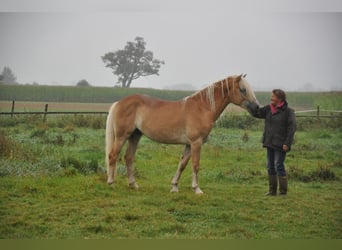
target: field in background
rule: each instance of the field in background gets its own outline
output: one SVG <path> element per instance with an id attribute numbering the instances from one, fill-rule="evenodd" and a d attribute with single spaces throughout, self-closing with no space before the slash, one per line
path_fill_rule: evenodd
<path id="1" fill-rule="evenodd" d="M 190 91 L 158 90 L 156 89 L 139 89 L 133 88 L 127 89 L 103 87 L 81 87 L 49 86 L 39 86 L 21 85 L 15 86 L 0 85 L 0 111 L 5 111 L 5 105 L 11 105 L 7 102 L 14 100 L 18 102 L 34 102 L 53 103 L 60 103 L 64 102 L 69 103 L 92 103 L 90 107 L 98 105 L 101 103 L 110 104 L 126 96 L 137 93 L 144 94 L 167 100 L 179 100 L 194 93 Z M 298 92 L 294 93 L 288 93 L 288 101 L 292 107 L 297 110 L 314 109 L 319 105 L 321 109 L 332 110 L 342 110 L 342 92 L 307 93 Z M 264 105 L 269 103 L 270 92 L 257 92 L 256 94 L 260 103 Z"/>
<path id="2" fill-rule="evenodd" d="M 59 86 L 41 86 L 19 85 L 0 85 L 0 100 L 32 101 L 39 102 L 68 102 L 91 103 L 112 103 L 122 98 L 122 97 L 137 93 L 144 94 L 168 100 L 179 100 L 193 92 L 181 91 L 163 90 L 139 88 L 125 88 L 103 87 L 81 87 Z"/>

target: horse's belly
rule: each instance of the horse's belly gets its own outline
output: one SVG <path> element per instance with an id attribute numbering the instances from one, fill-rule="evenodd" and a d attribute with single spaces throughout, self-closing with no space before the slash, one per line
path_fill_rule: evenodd
<path id="1" fill-rule="evenodd" d="M 154 120 L 148 120 L 148 122 L 143 122 L 139 124 L 137 124 L 137 128 L 146 136 L 152 140 L 160 143 L 171 144 L 186 144 L 188 143 L 188 139 L 186 134 L 186 130 L 184 126 L 180 126 L 175 124 L 171 124 L 167 122 L 151 122 Z"/>
<path id="2" fill-rule="evenodd" d="M 161 143 L 172 144 L 188 144 L 188 139 L 186 133 L 186 122 L 185 120 L 186 116 L 181 109 L 177 106 L 173 107 L 172 105 L 166 107 L 162 106 L 152 110 L 142 106 L 136 114 L 135 125 L 144 135 L 153 140 Z"/>
<path id="3" fill-rule="evenodd" d="M 181 131 L 174 130 L 165 128 L 166 129 L 155 129 L 141 128 L 140 131 L 146 136 L 152 140 L 160 143 L 171 144 L 189 144 L 188 139 L 185 133 Z"/>

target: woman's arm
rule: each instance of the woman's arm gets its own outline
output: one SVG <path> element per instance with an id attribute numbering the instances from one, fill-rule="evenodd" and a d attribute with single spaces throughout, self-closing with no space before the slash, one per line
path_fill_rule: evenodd
<path id="1" fill-rule="evenodd" d="M 253 107 L 255 108 L 250 109 L 250 114 L 255 117 L 257 118 L 264 119 L 265 119 L 267 114 L 269 111 L 269 105 L 267 105 L 263 107 L 257 106 Z"/>

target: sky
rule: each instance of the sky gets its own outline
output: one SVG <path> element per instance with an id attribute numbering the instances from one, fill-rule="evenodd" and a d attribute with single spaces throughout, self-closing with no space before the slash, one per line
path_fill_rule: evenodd
<path id="1" fill-rule="evenodd" d="M 20 83 L 33 83 L 55 85 L 75 85 L 80 79 L 86 79 L 92 86 L 114 86 L 117 81 L 110 68 L 106 68 L 101 58 L 105 53 L 123 48 L 127 41 L 133 41 L 136 36 L 143 37 L 147 43 L 146 48 L 154 52 L 155 58 L 165 61 L 161 68 L 159 76 L 150 76 L 137 79 L 132 83 L 132 87 L 149 87 L 162 89 L 177 85 L 190 85 L 197 89 L 231 75 L 245 73 L 254 90 L 266 90 L 280 87 L 286 90 L 342 90 L 342 0 L 299 0 L 295 1 L 265 0 L 254 1 L 250 0 L 231 1 L 217 0 L 206 1 L 184 0 L 163 1 L 159 0 L 68 0 L 0 0 L 0 70 L 7 65 L 12 69 Z"/>

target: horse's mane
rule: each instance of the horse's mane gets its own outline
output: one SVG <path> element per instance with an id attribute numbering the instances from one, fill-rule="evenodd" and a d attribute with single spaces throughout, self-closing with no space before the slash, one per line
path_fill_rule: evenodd
<path id="1" fill-rule="evenodd" d="M 189 98 L 197 96 L 200 96 L 201 100 L 205 99 L 209 104 L 211 109 L 214 113 L 216 104 L 215 95 L 215 88 L 221 88 L 222 96 L 222 98 L 225 98 L 225 88 L 227 92 L 229 95 L 229 78 L 232 78 L 232 89 L 236 88 L 235 87 L 236 79 L 239 75 L 234 75 L 226 78 L 213 83 L 196 92 L 190 96 L 186 98 L 185 97 L 185 101 Z M 245 77 L 241 77 L 241 79 L 239 83 L 240 88 L 246 90 L 246 97 L 250 100 L 256 100 L 256 97 L 249 84 Z"/>
<path id="2" fill-rule="evenodd" d="M 215 89 L 216 87 L 220 87 L 221 89 L 223 99 L 225 97 L 224 88 L 225 86 L 227 90 L 229 93 L 228 79 L 230 76 L 226 78 L 213 83 L 196 92 L 190 96 L 186 98 L 186 99 L 190 97 L 200 96 L 201 100 L 206 99 L 208 102 L 212 111 L 215 111 L 215 102 L 216 104 L 215 97 Z M 235 84 L 235 81 L 233 81 L 233 84 Z M 235 77 L 235 76 L 231 76 L 233 77 Z"/>

